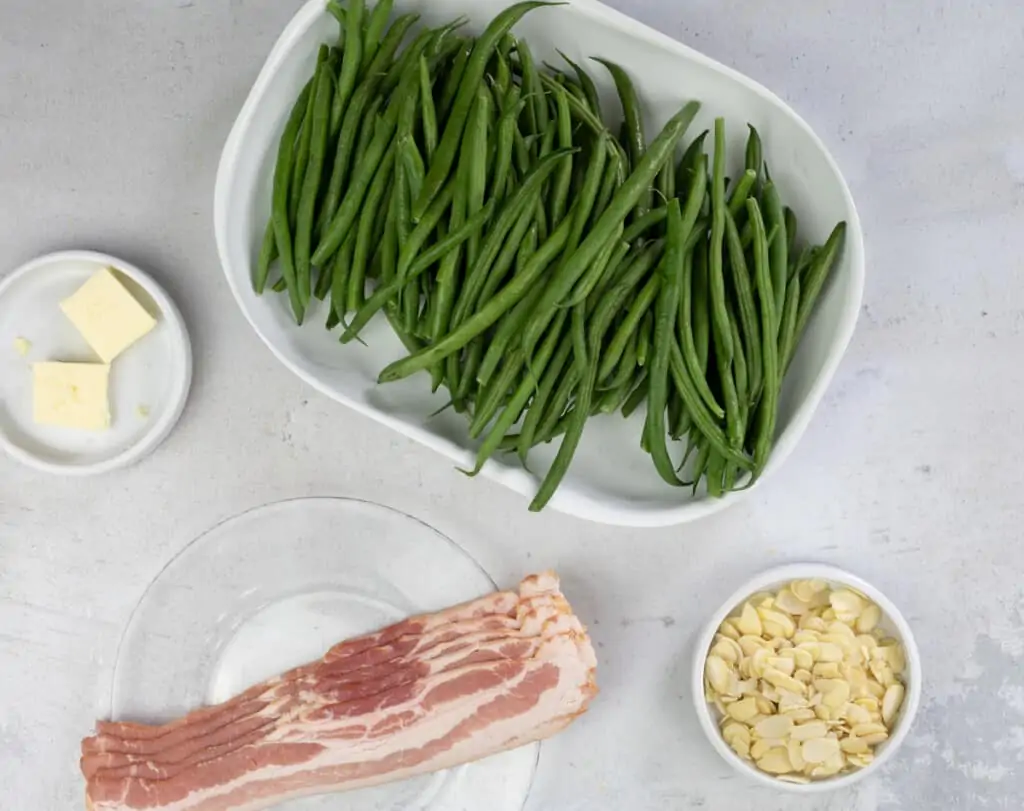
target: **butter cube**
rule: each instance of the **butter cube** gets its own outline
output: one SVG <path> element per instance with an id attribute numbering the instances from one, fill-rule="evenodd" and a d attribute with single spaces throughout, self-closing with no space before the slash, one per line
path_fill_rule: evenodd
<path id="1" fill-rule="evenodd" d="M 119 280 L 111 269 L 107 268 L 96 273 L 73 295 L 61 302 L 61 308 L 99 357 L 108 364 L 124 351 L 154 328 L 156 321 L 139 303 Z"/>
<path id="2" fill-rule="evenodd" d="M 110 425 L 108 394 L 109 366 L 104 364 L 49 362 L 33 363 L 34 403 L 33 416 L 36 424 L 53 425 L 95 431 L 107 429 Z"/>

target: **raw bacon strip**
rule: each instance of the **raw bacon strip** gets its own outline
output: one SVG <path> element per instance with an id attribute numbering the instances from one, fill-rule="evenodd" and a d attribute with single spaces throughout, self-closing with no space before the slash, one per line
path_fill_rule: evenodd
<path id="1" fill-rule="evenodd" d="M 161 809 L 169 811 L 256 811 L 294 797 L 373 785 L 447 768 L 555 734 L 585 710 L 596 691 L 594 653 L 586 633 L 560 591 L 556 575 L 547 573 L 524 579 L 517 592 L 501 592 L 435 614 L 407 619 L 379 632 L 337 644 L 322 659 L 273 678 L 216 707 L 205 708 L 164 726 L 100 722 L 97 735 L 82 742 L 82 769 L 86 779 L 87 807 L 94 810 Z"/>

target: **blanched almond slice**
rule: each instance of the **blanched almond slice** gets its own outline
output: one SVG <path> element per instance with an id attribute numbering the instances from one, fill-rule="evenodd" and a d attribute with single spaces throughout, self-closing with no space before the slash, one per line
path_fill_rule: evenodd
<path id="1" fill-rule="evenodd" d="M 776 627 L 781 629 L 781 632 L 768 634 L 772 637 L 782 636 L 786 638 L 792 637 L 796 630 L 796 625 L 793 619 L 787 614 L 783 612 L 767 608 L 759 608 L 758 613 L 763 625 L 767 627 Z"/>
<path id="2" fill-rule="evenodd" d="M 821 737 L 804 740 L 801 751 L 804 762 L 819 764 L 824 763 L 830 759 L 841 753 L 838 740 L 834 738 Z"/>
<path id="3" fill-rule="evenodd" d="M 748 697 L 728 705 L 727 713 L 730 717 L 738 721 L 745 722 L 749 720 L 759 713 L 754 698 Z"/>
<path id="4" fill-rule="evenodd" d="M 739 639 L 741 635 L 734 622 L 730 618 L 722 621 L 717 632 L 721 635 L 735 640 Z"/>
<path id="5" fill-rule="evenodd" d="M 732 749 L 742 758 L 746 760 L 750 760 L 750 746 L 749 742 L 742 739 L 737 738 L 730 744 Z"/>
<path id="6" fill-rule="evenodd" d="M 871 722 L 872 716 L 870 712 L 862 706 L 857 703 L 850 703 L 844 709 L 844 718 L 852 725 L 867 723 Z"/>
<path id="7" fill-rule="evenodd" d="M 867 634 L 874 630 L 878 625 L 881 619 L 881 609 L 873 603 L 866 606 L 864 610 L 857 619 L 855 628 L 859 634 Z"/>
<path id="8" fill-rule="evenodd" d="M 795 671 L 796 668 L 794 659 L 789 657 L 770 657 L 768 660 L 768 665 L 779 671 L 791 676 Z"/>
<path id="9" fill-rule="evenodd" d="M 870 671 L 880 685 L 887 688 L 895 683 L 895 679 L 893 670 L 887 662 L 881 661 L 872 661 L 869 666 Z"/>
<path id="10" fill-rule="evenodd" d="M 793 678 L 798 681 L 805 684 L 810 684 L 813 679 L 812 673 L 809 671 L 801 668 L 796 670 L 793 675 Z"/>
<path id="11" fill-rule="evenodd" d="M 832 720 L 832 714 L 830 709 L 822 703 L 815 705 L 814 710 L 817 717 L 818 718 L 823 721 L 828 721 Z"/>
<path id="12" fill-rule="evenodd" d="M 833 662 L 839 662 L 843 661 L 844 653 L 841 647 L 833 642 L 823 642 L 818 645 L 818 651 L 816 657 L 816 661 Z"/>
<path id="13" fill-rule="evenodd" d="M 862 740 L 870 746 L 875 746 L 883 742 L 889 738 L 888 733 L 884 732 L 876 733 L 869 735 L 863 736 Z"/>
<path id="14" fill-rule="evenodd" d="M 793 677 L 789 676 L 782 672 L 770 667 L 766 667 L 763 678 L 777 688 L 798 694 L 803 694 L 805 690 L 804 684 Z"/>
<path id="15" fill-rule="evenodd" d="M 837 616 L 848 615 L 852 617 L 851 622 L 857 619 L 864 610 L 864 601 L 856 594 L 848 589 L 836 589 L 830 593 L 829 598 L 830 605 L 836 612 Z"/>
<path id="16" fill-rule="evenodd" d="M 864 724 L 859 724 L 852 727 L 851 733 L 859 737 L 863 737 L 880 733 L 885 733 L 886 729 L 884 725 L 876 723 L 868 723 Z"/>
<path id="17" fill-rule="evenodd" d="M 853 755 L 848 756 L 847 760 L 848 764 L 858 768 L 862 768 L 867 766 L 872 762 L 874 758 L 873 754 L 867 753 L 869 754 Z"/>
<path id="18" fill-rule="evenodd" d="M 802 742 L 791 739 L 787 741 L 787 751 L 791 764 L 796 771 L 801 771 L 805 768 L 806 764 L 802 756 Z"/>
<path id="19" fill-rule="evenodd" d="M 777 595 L 775 599 L 774 607 L 779 610 L 783 611 L 792 616 L 800 616 L 806 613 L 810 610 L 810 605 L 809 601 L 804 601 L 797 598 L 790 588 L 783 588 Z"/>
<path id="20" fill-rule="evenodd" d="M 761 770 L 771 774 L 784 774 L 793 771 L 786 748 L 780 747 L 776 747 L 768 751 L 762 758 L 756 760 L 757 765 Z"/>
<path id="21" fill-rule="evenodd" d="M 773 658 L 773 651 L 769 648 L 761 648 L 753 653 L 750 659 L 750 663 L 749 667 L 751 676 L 757 678 L 762 677 L 770 659 Z"/>
<path id="22" fill-rule="evenodd" d="M 761 720 L 754 728 L 755 734 L 762 738 L 771 739 L 783 739 L 787 737 L 793 727 L 793 722 L 790 717 L 783 715 L 774 715 Z"/>
<path id="23" fill-rule="evenodd" d="M 812 603 L 817 595 L 826 589 L 828 584 L 821 580 L 800 580 L 792 582 L 789 587 L 791 591 L 798 600 L 807 603 Z"/>
<path id="24" fill-rule="evenodd" d="M 790 738 L 797 741 L 805 741 L 818 738 L 823 738 L 827 735 L 828 731 L 827 725 L 820 720 L 816 720 L 805 723 L 799 724 L 792 728 Z"/>
<path id="25" fill-rule="evenodd" d="M 709 655 L 705 664 L 705 676 L 713 689 L 720 694 L 738 694 L 738 681 L 734 672 L 724 660 L 716 655 Z"/>
<path id="26" fill-rule="evenodd" d="M 816 679 L 838 679 L 842 677 L 839 663 L 831 662 L 821 662 L 813 665 L 812 672 Z"/>
<path id="27" fill-rule="evenodd" d="M 840 742 L 840 746 L 843 752 L 847 754 L 862 754 L 870 751 L 868 744 L 863 740 L 855 736 L 844 738 Z"/>
<path id="28" fill-rule="evenodd" d="M 748 635 L 760 637 L 762 633 L 762 625 L 761 620 L 757 612 L 749 602 L 744 604 L 741 615 L 737 621 L 737 629 L 744 635 Z"/>
<path id="29" fill-rule="evenodd" d="M 813 629 L 805 628 L 795 632 L 792 638 L 793 643 L 799 648 L 801 645 L 810 643 L 815 644 L 820 641 L 821 631 Z"/>
<path id="30" fill-rule="evenodd" d="M 756 650 L 764 648 L 767 649 L 770 647 L 766 641 L 757 636 L 746 634 L 739 638 L 738 643 L 742 651 L 745 656 L 752 656 Z"/>
<path id="31" fill-rule="evenodd" d="M 795 663 L 797 669 L 810 670 L 814 665 L 814 657 L 809 651 L 795 647 L 793 656 Z"/>
<path id="32" fill-rule="evenodd" d="M 888 687 L 883 697 L 881 704 L 881 712 L 882 718 L 886 726 L 891 728 L 903 701 L 905 694 L 905 689 L 903 685 L 897 683 Z"/>
<path id="33" fill-rule="evenodd" d="M 837 621 L 828 624 L 827 632 L 832 635 L 848 638 L 852 640 L 856 638 L 856 635 L 853 629 L 850 625 L 843 621 Z"/>
<path id="34" fill-rule="evenodd" d="M 791 718 L 796 722 L 812 721 L 817 719 L 817 717 L 813 709 L 807 707 L 803 708 L 788 708 L 780 711 L 785 715 Z"/>
<path id="35" fill-rule="evenodd" d="M 825 694 L 823 701 L 824 705 L 828 707 L 833 711 L 843 707 L 847 702 L 850 696 L 850 686 L 847 682 L 841 681 L 837 681 L 834 688 Z"/>
<path id="36" fill-rule="evenodd" d="M 777 710 L 773 702 L 763 696 L 754 696 L 755 700 L 755 703 L 760 714 L 766 716 L 773 716 L 777 711 Z"/>
<path id="37" fill-rule="evenodd" d="M 725 741 L 730 744 L 737 738 L 745 740 L 749 743 L 751 736 L 750 730 L 745 724 L 731 720 L 727 720 L 722 729 L 722 736 Z"/>
<path id="38" fill-rule="evenodd" d="M 715 644 L 712 648 L 711 653 L 718 656 L 729 664 L 734 666 L 738 664 L 743 655 L 742 650 L 736 641 L 728 637 L 721 635 L 717 635 Z"/>

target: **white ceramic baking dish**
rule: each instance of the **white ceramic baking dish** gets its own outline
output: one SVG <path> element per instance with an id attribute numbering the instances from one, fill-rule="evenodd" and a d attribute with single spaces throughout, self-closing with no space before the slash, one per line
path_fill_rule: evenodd
<path id="1" fill-rule="evenodd" d="M 556 47 L 578 62 L 597 54 L 622 64 L 635 79 L 652 134 L 685 101 L 696 98 L 704 104 L 689 133 L 709 127 L 718 115 L 727 117 L 731 166 L 741 162 L 747 121 L 762 133 L 767 161 L 785 200 L 798 214 L 801 237 L 821 243 L 837 220 L 848 221 L 845 250 L 823 294 L 788 375 L 781 402 L 777 444 L 764 476 L 772 475 L 802 436 L 850 340 L 861 302 L 864 270 L 863 238 L 853 200 L 837 166 L 817 136 L 787 105 L 756 82 L 593 0 L 574 0 L 566 5 L 534 10 L 513 31 L 528 40 L 538 60 L 558 62 Z M 367 345 L 342 345 L 323 326 L 325 313 L 314 311 L 301 329 L 292 322 L 285 296 L 255 296 L 249 282 L 268 213 L 272 173 L 278 140 L 294 98 L 312 72 L 319 44 L 337 39 L 337 24 L 324 10 L 324 0 L 310 0 L 290 22 L 271 52 L 227 140 L 219 168 L 215 194 L 215 230 L 221 262 L 234 295 L 258 334 L 287 367 L 325 394 L 446 455 L 457 465 L 467 465 L 475 452 L 462 417 L 448 410 L 431 417 L 446 401 L 442 394 L 431 395 L 425 374 L 383 386 L 375 384 L 378 371 L 405 351 L 380 318 L 364 334 Z M 617 415 L 590 420 L 571 468 L 550 504 L 552 509 L 602 523 L 655 527 L 684 522 L 714 513 L 742 497 L 739 492 L 717 500 L 664 485 L 639 445 L 641 413 L 626 421 Z M 425 25 L 438 25 L 464 14 L 476 32 L 510 2 L 497 0 L 397 0 L 395 12 L 418 11 Z M 534 493 L 556 450 L 554 445 L 535 450 L 529 474 L 512 459 L 494 458 L 483 474 L 528 497 Z M 590 63 L 608 112 L 617 109 L 613 86 L 596 63 Z"/>

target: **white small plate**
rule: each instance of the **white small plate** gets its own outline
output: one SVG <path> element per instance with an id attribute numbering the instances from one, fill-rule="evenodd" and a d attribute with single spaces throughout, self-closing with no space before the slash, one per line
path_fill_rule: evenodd
<path id="1" fill-rule="evenodd" d="M 389 625 L 407 616 L 439 610 L 490 593 L 497 587 L 480 565 L 455 543 L 418 519 L 379 504 L 351 499 L 305 498 L 268 504 L 224 521 L 185 547 L 154 579 L 133 612 L 118 647 L 111 696 L 111 719 L 158 723 L 172 720 L 204 704 L 220 703 L 261 681 L 322 656 L 333 644 Z M 366 789 L 314 796 L 281 804 L 280 811 L 521 811 L 529 795 L 541 744 L 534 743 L 452 769 Z"/>
<path id="2" fill-rule="evenodd" d="M 150 276 L 128 263 L 107 255 L 86 251 L 68 251 L 46 255 L 30 261 L 0 281 L 0 448 L 21 462 L 47 472 L 68 475 L 86 475 L 102 473 L 134 463 L 157 447 L 171 431 L 183 411 L 191 381 L 192 365 L 191 345 L 182 317 L 169 296 Z M 104 432 L 90 432 L 33 423 L 32 363 L 39 361 L 100 361 L 59 307 L 61 301 L 71 295 L 96 272 L 107 267 L 114 268 L 139 302 L 157 318 L 156 328 L 112 362 L 110 382 L 111 427 Z M 31 344 L 25 356 L 20 355 L 15 345 L 19 338 Z"/>

